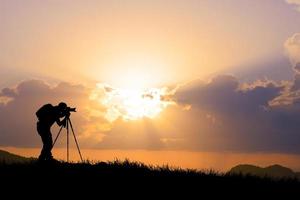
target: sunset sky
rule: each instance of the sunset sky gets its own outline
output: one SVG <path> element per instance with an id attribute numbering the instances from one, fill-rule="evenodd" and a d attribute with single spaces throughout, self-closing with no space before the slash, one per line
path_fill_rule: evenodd
<path id="1" fill-rule="evenodd" d="M 277 163 L 300 171 L 300 0 L 131 0 L 0 0 L 0 149 L 5 149 L 27 156 L 37 156 L 42 143 L 36 131 L 36 110 L 46 103 L 56 104 L 64 101 L 79 111 L 71 116 L 85 158 L 96 160 L 110 160 L 116 158 L 128 158 L 154 164 L 168 163 L 172 165 L 195 168 L 214 168 L 220 170 L 226 170 L 235 164 L 248 163 L 264 166 Z M 59 158 L 65 159 L 64 136 L 53 153 Z M 53 126 L 53 136 L 57 134 L 58 128 Z M 74 150 L 74 160 L 78 159 Z"/>

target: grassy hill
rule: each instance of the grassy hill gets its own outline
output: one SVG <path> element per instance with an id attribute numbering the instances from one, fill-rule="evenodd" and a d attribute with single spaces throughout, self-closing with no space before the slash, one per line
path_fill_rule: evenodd
<path id="1" fill-rule="evenodd" d="M 17 155 L 11 153 L 6 151 L 0 150 L 0 163 L 20 163 L 27 162 L 32 160 L 32 158 L 28 158 Z"/>
<path id="2" fill-rule="evenodd" d="M 137 192 L 143 192 L 143 196 L 138 197 L 142 198 L 154 195 L 154 198 L 159 198 L 163 194 L 170 196 L 184 195 L 186 200 L 189 196 L 201 195 L 219 196 L 219 195 L 231 197 L 241 192 L 250 195 L 259 194 L 259 198 L 263 194 L 269 197 L 278 197 L 279 194 L 287 194 L 291 195 L 296 194 L 300 191 L 300 182 L 293 178 L 275 179 L 267 177 L 259 177 L 246 174 L 224 173 L 219 173 L 212 171 L 201 171 L 189 169 L 172 168 L 168 166 L 150 166 L 139 162 L 121 161 L 91 163 L 87 162 L 83 163 L 71 163 L 61 162 L 41 163 L 33 159 L 27 160 L 25 157 L 26 162 L 5 162 L 0 164 L 0 187 L 3 192 L 5 187 L 12 188 L 27 188 L 31 191 L 43 191 L 47 193 L 57 191 L 63 192 L 68 191 L 74 193 L 78 193 L 102 195 L 113 189 L 113 192 L 108 194 L 113 196 L 119 194 L 129 197 Z M 11 156 L 8 152 L 0 154 L 6 156 Z M 13 157 L 17 159 L 23 160 L 23 157 Z"/>

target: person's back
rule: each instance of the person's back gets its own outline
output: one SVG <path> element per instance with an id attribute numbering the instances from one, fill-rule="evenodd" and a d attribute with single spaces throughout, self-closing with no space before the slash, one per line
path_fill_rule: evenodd
<path id="1" fill-rule="evenodd" d="M 38 119 L 40 124 L 42 124 L 46 126 L 50 126 L 51 127 L 54 123 L 58 117 L 58 112 L 55 110 L 57 110 L 53 105 L 49 104 L 44 104 L 36 113 L 36 115 Z"/>

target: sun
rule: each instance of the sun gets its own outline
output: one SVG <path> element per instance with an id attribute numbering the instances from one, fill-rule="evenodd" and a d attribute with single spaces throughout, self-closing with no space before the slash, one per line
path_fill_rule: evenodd
<path id="1" fill-rule="evenodd" d="M 123 107 L 124 111 L 123 116 L 128 119 L 137 119 L 145 117 L 152 118 L 156 116 L 163 110 L 164 106 L 161 101 L 161 97 L 159 91 L 160 90 L 151 89 L 151 91 L 147 91 L 147 92 L 141 90 L 135 89 L 121 89 L 120 91 L 119 89 L 119 94 L 122 101 L 121 103 Z"/>
<path id="2" fill-rule="evenodd" d="M 99 83 L 97 86 L 98 90 L 94 92 L 91 98 L 96 99 L 106 108 L 105 116 L 109 121 L 113 121 L 120 117 L 126 120 L 137 120 L 143 118 L 154 118 L 160 114 L 167 106 L 174 103 L 170 100 L 166 100 L 165 96 L 167 96 L 169 92 L 167 88 L 150 88 L 146 89 L 140 88 L 114 88 L 106 84 Z"/>

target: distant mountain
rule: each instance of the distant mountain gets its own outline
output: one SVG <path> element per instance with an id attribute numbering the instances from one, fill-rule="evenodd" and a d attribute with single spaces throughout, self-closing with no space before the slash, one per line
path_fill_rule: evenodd
<path id="1" fill-rule="evenodd" d="M 28 158 L 13 154 L 6 151 L 0 150 L 0 163 L 4 163 L 2 162 L 8 163 L 12 163 L 27 162 L 31 160 L 31 158 Z"/>
<path id="2" fill-rule="evenodd" d="M 244 174 L 244 175 L 248 174 L 257 176 L 262 177 L 266 176 L 270 177 L 281 178 L 291 178 L 296 177 L 300 178 L 300 172 L 294 172 L 290 169 L 279 165 L 275 165 L 269 166 L 264 168 L 252 165 L 246 164 L 242 164 L 244 165 L 238 165 L 232 168 L 229 172 L 229 173 L 238 174 Z"/>
<path id="3" fill-rule="evenodd" d="M 296 175 L 300 181 L 300 172 L 296 172 Z"/>

